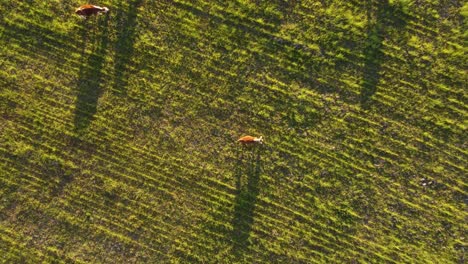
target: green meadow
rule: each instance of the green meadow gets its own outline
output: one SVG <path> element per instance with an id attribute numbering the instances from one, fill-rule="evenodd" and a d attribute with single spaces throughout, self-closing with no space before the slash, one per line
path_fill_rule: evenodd
<path id="1" fill-rule="evenodd" d="M 459 0 L 359 0 L 339 1 L 305 0 L 301 1 L 205 0 L 104 0 L 92 3 L 110 8 L 109 14 L 82 19 L 73 13 L 83 3 L 75 0 L 0 0 L 0 239 L 0 263 L 461 263 L 466 261 L 468 223 L 467 142 L 468 5 Z M 235 142 L 244 135 L 263 136 L 265 143 L 247 147 Z"/>

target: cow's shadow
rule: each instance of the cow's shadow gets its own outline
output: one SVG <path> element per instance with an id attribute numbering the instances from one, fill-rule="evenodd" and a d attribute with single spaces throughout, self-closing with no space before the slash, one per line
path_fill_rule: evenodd
<path id="1" fill-rule="evenodd" d="M 259 193 L 259 186 L 260 176 L 262 172 L 261 146 L 252 146 L 252 148 L 246 147 L 239 151 L 237 162 L 234 169 L 234 174 L 236 182 L 236 195 L 234 205 L 234 213 L 232 221 L 233 231 L 232 229 L 231 237 L 233 254 L 239 259 L 246 253 L 250 246 L 250 242 L 249 238 L 251 233 L 252 227 L 254 220 L 254 210 L 256 205 L 257 197 Z"/>
<path id="2" fill-rule="evenodd" d="M 80 66 L 79 75 L 77 82 L 78 93 L 75 108 L 74 124 L 75 132 L 80 134 L 84 132 L 92 121 L 97 110 L 97 106 L 98 100 L 102 92 L 102 87 L 104 76 L 103 70 L 105 62 L 106 53 L 108 49 L 109 37 L 108 22 L 109 18 L 107 15 L 102 18 L 96 18 L 98 24 L 93 26 L 94 28 L 90 30 L 87 24 L 95 22 L 91 21 L 84 21 L 83 25 L 81 25 L 80 32 L 83 43 L 83 49 L 81 53 L 81 58 L 82 62 Z M 86 52 L 86 48 L 90 45 L 91 51 L 88 55 Z"/>
<path id="3" fill-rule="evenodd" d="M 143 2 L 143 0 L 133 0 L 128 3 L 128 6 L 125 7 L 122 5 L 118 7 L 116 16 L 117 38 L 115 44 L 115 55 L 113 91 L 119 94 L 125 94 L 129 76 L 129 64 L 131 63 L 134 52 L 134 46 L 137 36 L 137 29 L 138 23 L 137 19 L 138 15 L 138 8 Z"/>
<path id="4" fill-rule="evenodd" d="M 371 99 L 377 90 L 377 86 L 380 81 L 381 75 L 381 65 L 385 58 L 383 51 L 382 53 L 383 42 L 386 34 L 391 27 L 401 30 L 406 26 L 406 16 L 399 5 L 391 5 L 388 0 L 375 2 L 372 0 L 368 1 L 369 6 L 375 5 L 376 9 L 369 8 L 368 14 L 367 15 L 369 20 L 375 17 L 375 22 L 371 23 L 367 31 L 367 36 L 364 53 L 364 57 L 363 80 L 361 84 L 360 101 L 362 108 L 368 108 L 372 100 Z"/>

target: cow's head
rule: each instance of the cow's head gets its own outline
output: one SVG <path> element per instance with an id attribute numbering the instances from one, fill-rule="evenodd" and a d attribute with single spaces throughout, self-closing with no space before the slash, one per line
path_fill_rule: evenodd
<path id="1" fill-rule="evenodd" d="M 263 144 L 263 136 L 261 136 L 259 137 L 254 139 L 254 142 L 261 144 Z"/>

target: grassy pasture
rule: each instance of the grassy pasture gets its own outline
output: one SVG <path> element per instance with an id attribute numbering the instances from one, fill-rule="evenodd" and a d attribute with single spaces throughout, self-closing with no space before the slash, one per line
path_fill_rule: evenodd
<path id="1" fill-rule="evenodd" d="M 108 15 L 83 20 L 72 14 L 81 1 L 2 0 L 0 35 L 0 263 L 427 263 L 464 263 L 466 257 L 467 151 L 467 63 L 466 50 L 468 5 L 452 0 L 404 1 L 277 1 L 137 0 L 123 1 L 105 0 L 94 3 L 111 8 Z M 265 136 L 265 145 L 245 149 L 234 142 L 245 134 Z"/>

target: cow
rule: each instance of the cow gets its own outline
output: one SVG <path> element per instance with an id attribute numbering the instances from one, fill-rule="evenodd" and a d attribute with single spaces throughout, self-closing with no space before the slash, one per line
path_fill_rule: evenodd
<path id="1" fill-rule="evenodd" d="M 75 12 L 75 13 L 83 18 L 87 18 L 93 15 L 98 15 L 103 14 L 108 12 L 110 10 L 106 7 L 102 7 L 88 4 L 87 5 L 83 5 L 76 9 Z"/>
<path id="2" fill-rule="evenodd" d="M 248 136 L 244 136 L 240 138 L 239 137 L 238 142 L 239 142 L 245 145 L 258 144 L 263 144 L 263 138 L 262 136 L 258 137 Z"/>

